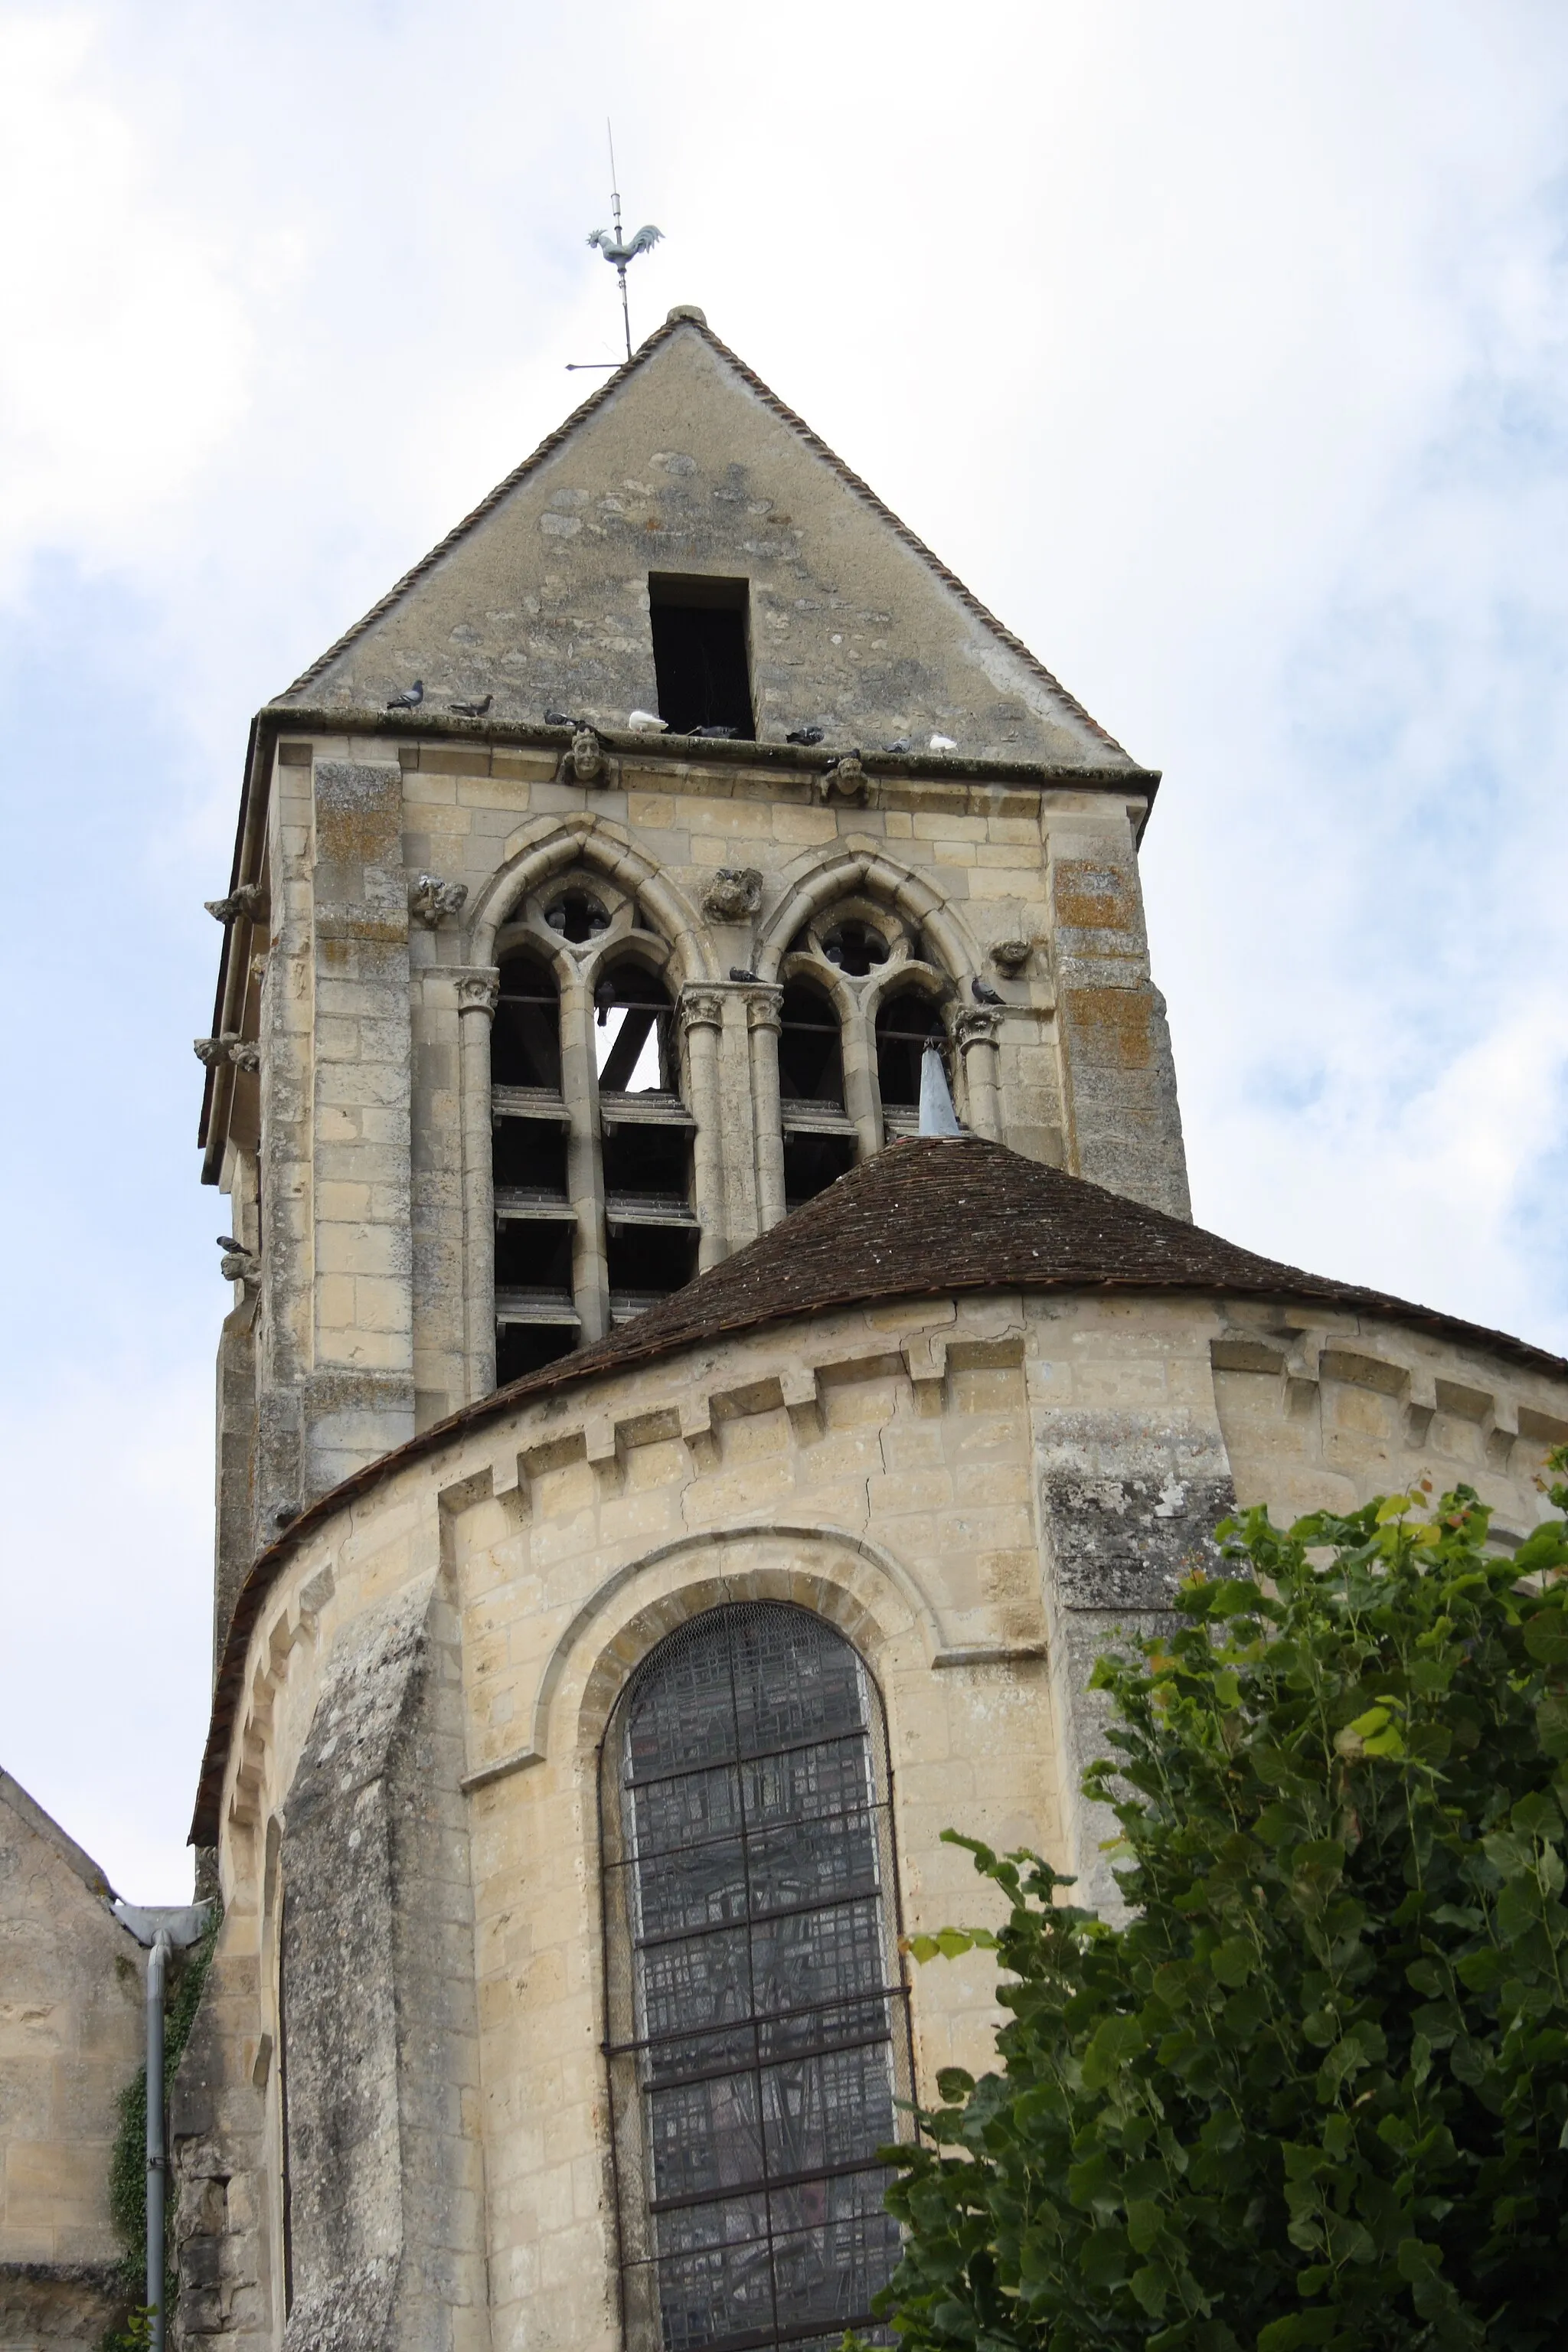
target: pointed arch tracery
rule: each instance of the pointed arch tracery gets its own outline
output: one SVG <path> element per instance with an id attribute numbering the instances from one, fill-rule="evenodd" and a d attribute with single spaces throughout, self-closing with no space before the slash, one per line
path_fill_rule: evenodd
<path id="1" fill-rule="evenodd" d="M 478 1020 L 465 1024 L 465 1125 L 472 1320 L 492 1336 L 493 1361 L 480 1347 L 479 1387 L 521 1377 L 634 1316 L 690 1278 L 696 1265 L 700 1205 L 695 1196 L 693 1093 L 679 1016 L 687 984 L 709 976 L 710 949 L 679 890 L 612 828 L 593 817 L 555 824 L 509 860 L 480 895 L 467 933 L 472 979 L 461 1002 Z"/>

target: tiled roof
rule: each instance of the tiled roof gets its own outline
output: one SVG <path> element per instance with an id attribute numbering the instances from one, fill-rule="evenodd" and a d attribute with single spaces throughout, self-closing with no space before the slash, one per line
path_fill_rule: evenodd
<path id="1" fill-rule="evenodd" d="M 769 410 L 794 431 L 881 520 L 943 582 L 963 604 L 1048 687 L 1058 701 L 1111 751 L 1127 760 L 1125 750 L 1060 683 L 1022 640 L 1010 631 L 833 450 L 763 381 L 702 321 L 674 311 L 664 323 L 447 535 L 385 593 L 370 610 L 286 688 L 280 703 L 299 695 L 370 625 L 389 612 L 405 592 L 430 572 L 542 461 L 563 446 L 590 416 L 607 403 L 649 357 L 683 328 L 700 336 Z"/>
<path id="2" fill-rule="evenodd" d="M 1194 1292 L 1306 1302 L 1379 1315 L 1496 1352 L 1531 1370 L 1568 1376 L 1568 1362 L 1510 1337 L 1359 1286 L 1327 1279 L 1248 1252 L 1194 1225 L 1024 1158 L 999 1144 L 971 1137 L 903 1139 L 863 1162 L 767 1233 L 599 1344 L 572 1354 L 450 1416 L 321 1496 L 257 1561 L 238 1598 L 220 1670 L 191 1842 L 214 1841 L 228 1733 L 238 1701 L 246 1645 L 275 1576 L 301 1538 L 348 1501 L 457 1435 L 501 1417 L 536 1397 L 769 1324 L 870 1301 L 998 1291 Z"/>

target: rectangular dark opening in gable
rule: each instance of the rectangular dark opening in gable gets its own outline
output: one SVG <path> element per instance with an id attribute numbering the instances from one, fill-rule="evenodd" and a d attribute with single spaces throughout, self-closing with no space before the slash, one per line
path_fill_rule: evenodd
<path id="1" fill-rule="evenodd" d="M 755 740 L 749 656 L 749 582 L 653 572 L 649 576 L 650 614 L 659 715 L 674 733 L 689 733 L 705 726 L 730 729 L 739 740 Z"/>

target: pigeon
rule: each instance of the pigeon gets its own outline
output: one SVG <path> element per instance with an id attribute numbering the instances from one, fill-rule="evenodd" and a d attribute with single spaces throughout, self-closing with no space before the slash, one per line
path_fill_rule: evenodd
<path id="1" fill-rule="evenodd" d="M 547 708 L 543 713 L 543 723 L 548 726 L 578 730 L 584 722 L 557 709 Z"/>
<path id="2" fill-rule="evenodd" d="M 734 740 L 739 732 L 734 726 L 715 724 L 697 727 L 688 730 L 693 738 L 710 740 Z"/>
<path id="3" fill-rule="evenodd" d="M 731 982 L 754 982 L 759 976 L 752 971 L 739 967 L 730 967 L 729 977 Z"/>
<path id="4" fill-rule="evenodd" d="M 822 743 L 826 730 L 819 727 L 809 726 L 787 732 L 785 740 L 790 745 L 813 746 Z"/>
<path id="5" fill-rule="evenodd" d="M 416 679 L 413 685 L 388 701 L 385 707 L 388 712 L 402 709 L 414 710 L 419 707 L 424 698 L 423 680 Z"/>
<path id="6" fill-rule="evenodd" d="M 1002 1006 L 1005 1001 L 994 988 L 976 976 L 971 981 L 971 993 L 976 1003 L 986 1006 Z"/>
<path id="7" fill-rule="evenodd" d="M 929 747 L 932 751 L 944 752 L 958 750 L 956 740 L 939 732 L 933 732 L 929 739 Z"/>
<path id="8" fill-rule="evenodd" d="M 216 1245 L 226 1252 L 243 1250 L 244 1244 L 233 1235 L 216 1236 Z"/>
<path id="9" fill-rule="evenodd" d="M 450 707 L 454 714 L 474 719 L 480 719 L 487 713 L 493 700 L 493 694 L 489 693 L 480 700 L 454 700 Z"/>
<path id="10" fill-rule="evenodd" d="M 909 740 L 900 738 L 882 747 L 885 753 L 896 755 L 909 754 L 912 747 Z"/>
<path id="11" fill-rule="evenodd" d="M 668 722 L 656 714 L 638 709 L 635 709 L 628 714 L 628 726 L 634 730 L 665 731 L 668 728 Z"/>

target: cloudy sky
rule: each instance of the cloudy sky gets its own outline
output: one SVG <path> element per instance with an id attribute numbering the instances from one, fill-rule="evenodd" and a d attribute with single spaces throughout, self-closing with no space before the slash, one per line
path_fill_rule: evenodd
<path id="1" fill-rule="evenodd" d="M 1568 1348 L 1563 929 L 1568 508 L 1568 12 L 1555 0 L 997 0 L 967 11 L 925 0 L 615 0 L 572 10 L 531 0 L 110 0 L 98 7 L 0 5 L 0 682 L 6 862 L 0 1270 L 5 1299 L 0 1758 L 137 1898 L 177 1901 L 206 1689 L 212 1349 L 226 1300 L 193 1141 L 218 935 L 199 904 L 226 883 L 247 719 L 565 414 L 589 379 L 563 368 L 616 350 L 615 278 L 583 240 L 607 215 L 604 119 L 613 114 L 626 212 L 668 239 L 634 274 L 637 331 L 690 300 L 1165 782 L 1145 856 L 1157 974 L 1170 1000 L 1199 1219 L 1249 1245 Z"/>

